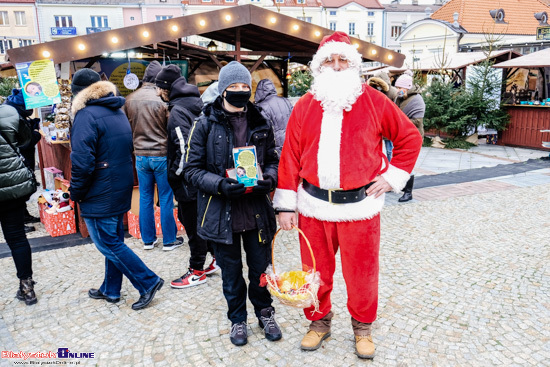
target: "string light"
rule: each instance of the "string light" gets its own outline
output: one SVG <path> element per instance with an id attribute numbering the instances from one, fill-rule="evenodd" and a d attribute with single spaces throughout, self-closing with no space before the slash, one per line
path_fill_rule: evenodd
<path id="1" fill-rule="evenodd" d="M 149 37 L 149 35 L 150 35 L 148 31 L 145 31 L 142 33 L 144 37 Z"/>
<path id="2" fill-rule="evenodd" d="M 358 43 L 354 43 L 354 46 L 357 50 L 359 48 L 359 44 Z"/>
<path id="3" fill-rule="evenodd" d="M 315 36 L 318 37 L 321 35 L 320 31 L 315 31 Z"/>
<path id="4" fill-rule="evenodd" d="M 43 51 L 42 55 L 45 57 L 50 57 L 51 55 L 49 51 Z"/>
<path id="5" fill-rule="evenodd" d="M 118 43 L 118 38 L 116 37 L 112 37 L 111 41 L 113 42 L 111 43 Z"/>
<path id="6" fill-rule="evenodd" d="M 173 32 L 174 30 L 174 32 L 178 30 L 178 26 L 177 25 L 173 25 L 171 28 Z"/>
<path id="7" fill-rule="evenodd" d="M 84 44 L 79 44 L 78 47 L 78 49 L 82 50 L 86 50 L 84 49 L 86 48 Z"/>
<path id="8" fill-rule="evenodd" d="M 377 54 L 377 50 L 376 49 L 372 49 L 371 52 L 372 55 L 376 55 Z"/>
<path id="9" fill-rule="evenodd" d="M 225 18 L 226 21 L 230 21 L 231 19 L 231 15 L 226 15 Z"/>
<path id="10" fill-rule="evenodd" d="M 200 26 L 205 26 L 206 23 L 205 20 L 202 20 L 199 22 Z"/>
<path id="11" fill-rule="evenodd" d="M 388 55 L 387 59 L 388 57 L 388 60 L 392 60 L 393 59 L 393 55 L 389 54 L 391 55 Z"/>
<path id="12" fill-rule="evenodd" d="M 271 17 L 270 19 L 271 23 L 274 23 L 272 24 L 276 23 L 277 19 L 275 17 Z"/>
<path id="13" fill-rule="evenodd" d="M 299 27 L 297 24 L 293 26 L 294 31 L 295 30 L 298 30 L 299 28 Z"/>

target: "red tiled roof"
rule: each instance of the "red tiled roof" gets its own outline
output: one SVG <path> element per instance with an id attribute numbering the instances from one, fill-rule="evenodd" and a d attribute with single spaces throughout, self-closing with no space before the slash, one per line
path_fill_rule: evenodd
<path id="1" fill-rule="evenodd" d="M 0 0 L 0 3 L 35 3 L 35 0 Z"/>
<path id="2" fill-rule="evenodd" d="M 453 15 L 456 11 L 459 13 L 458 23 L 470 33 L 489 33 L 502 34 L 525 35 L 535 35 L 539 22 L 533 17 L 534 13 L 545 11 L 550 14 L 550 0 L 518 0 L 451 0 L 431 15 L 431 19 L 437 19 L 446 21 L 452 23 L 454 22 Z M 496 9 L 503 9 L 505 13 L 504 24 L 495 23 L 488 11 Z"/>
<path id="3" fill-rule="evenodd" d="M 355 3 L 369 9 L 384 9 L 384 5 L 383 7 L 378 0 L 321 0 L 324 7 L 329 8 L 338 8 L 346 5 L 350 3 Z"/>

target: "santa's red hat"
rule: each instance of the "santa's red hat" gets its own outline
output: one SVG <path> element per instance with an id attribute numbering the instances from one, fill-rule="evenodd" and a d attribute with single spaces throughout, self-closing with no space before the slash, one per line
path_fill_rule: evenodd
<path id="1" fill-rule="evenodd" d="M 349 67 L 359 69 L 362 61 L 362 57 L 350 40 L 349 36 L 345 32 L 337 31 L 332 34 L 324 37 L 321 41 L 317 52 L 313 57 L 310 66 L 310 68 L 314 76 L 318 75 L 323 61 L 334 54 L 345 56 L 348 59 Z"/>

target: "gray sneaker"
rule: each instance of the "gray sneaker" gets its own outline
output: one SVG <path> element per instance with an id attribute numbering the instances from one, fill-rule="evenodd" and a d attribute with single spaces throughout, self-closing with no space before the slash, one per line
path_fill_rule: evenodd
<path id="1" fill-rule="evenodd" d="M 270 341 L 276 341 L 282 339 L 282 333 L 279 326 L 275 320 L 275 312 L 273 307 L 268 307 L 261 310 L 261 315 L 259 318 L 259 325 L 264 331 L 266 339 Z"/>
<path id="2" fill-rule="evenodd" d="M 230 340 L 234 345 L 238 346 L 242 346 L 246 344 L 247 344 L 247 325 L 246 321 L 243 321 L 239 323 L 234 323 L 231 328 L 230 336 Z"/>
<path id="3" fill-rule="evenodd" d="M 169 244 L 164 244 L 163 247 L 163 251 L 171 251 L 183 245 L 183 241 L 182 241 L 178 239 L 174 242 Z"/>

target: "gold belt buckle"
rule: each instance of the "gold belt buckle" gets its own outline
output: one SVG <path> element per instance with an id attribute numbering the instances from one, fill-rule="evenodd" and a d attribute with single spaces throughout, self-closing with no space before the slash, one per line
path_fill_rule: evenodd
<path id="1" fill-rule="evenodd" d="M 338 189 L 328 189 L 328 202 L 335 205 L 339 205 L 341 203 L 333 203 L 332 200 L 332 192 L 341 191 L 343 190 L 340 188 L 336 188 Z"/>

